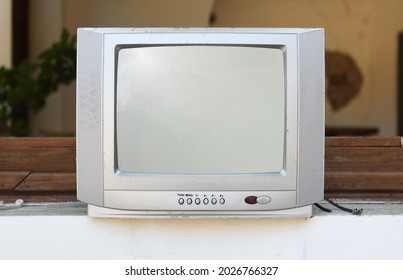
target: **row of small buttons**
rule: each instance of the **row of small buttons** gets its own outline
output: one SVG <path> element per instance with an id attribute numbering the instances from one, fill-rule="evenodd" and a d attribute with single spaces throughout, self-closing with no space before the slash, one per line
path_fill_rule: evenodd
<path id="1" fill-rule="evenodd" d="M 211 201 L 209 198 L 205 198 L 202 200 L 199 198 L 194 198 L 196 199 L 191 198 L 187 198 L 186 201 L 187 204 L 190 205 L 194 203 L 197 205 L 200 205 L 202 201 L 203 203 L 203 204 L 207 205 L 210 203 L 214 205 L 218 202 L 221 204 L 223 204 L 225 203 L 225 199 L 224 198 L 220 198 L 218 201 L 217 198 L 211 198 Z M 183 198 L 179 198 L 178 201 L 179 204 L 182 205 L 185 203 L 185 199 Z"/>

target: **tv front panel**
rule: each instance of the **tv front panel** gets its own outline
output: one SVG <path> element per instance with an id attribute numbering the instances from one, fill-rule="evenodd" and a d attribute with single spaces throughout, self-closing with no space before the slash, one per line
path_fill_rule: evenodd
<path id="1" fill-rule="evenodd" d="M 89 204 L 89 215 L 96 216 L 150 217 L 194 216 L 198 217 L 311 216 L 311 204 L 323 198 L 323 132 L 324 66 L 323 29 L 125 29 L 78 29 L 77 129 L 77 170 L 78 198 Z"/>

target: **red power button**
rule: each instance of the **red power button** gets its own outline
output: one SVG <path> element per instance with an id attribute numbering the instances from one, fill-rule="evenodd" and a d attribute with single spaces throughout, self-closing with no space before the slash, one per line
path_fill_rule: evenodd
<path id="1" fill-rule="evenodd" d="M 257 202 L 257 197 L 255 196 L 249 196 L 245 198 L 245 202 L 248 204 L 256 204 Z"/>

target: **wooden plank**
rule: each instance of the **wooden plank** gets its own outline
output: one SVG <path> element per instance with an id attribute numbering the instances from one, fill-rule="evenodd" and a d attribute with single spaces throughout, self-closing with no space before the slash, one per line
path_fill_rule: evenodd
<path id="1" fill-rule="evenodd" d="M 23 181 L 23 179 L 31 172 L 27 171 L 16 171 L 18 172 L 13 171 L 10 171 L 6 172 L 0 172 L 0 191 L 12 191 L 19 183 Z"/>
<path id="2" fill-rule="evenodd" d="M 325 151 L 325 196 L 333 198 L 376 199 L 403 199 L 403 151 L 400 137 L 327 137 Z M 9 199 L 14 200 L 20 197 L 27 201 L 38 202 L 76 201 L 75 193 L 76 189 L 75 162 L 76 151 L 75 146 L 75 138 L 0 138 L 0 200 Z"/>
<path id="3" fill-rule="evenodd" d="M 65 191 L 76 192 L 76 173 L 32 173 L 23 180 L 14 191 L 17 192 L 67 192 Z"/>
<path id="4" fill-rule="evenodd" d="M 76 164 L 75 148 L 22 148 L 4 148 L 0 146 L 0 171 L 36 171 L 59 172 L 75 172 Z"/>
<path id="5" fill-rule="evenodd" d="M 0 171 L 35 171 L 58 172 L 75 172 L 76 149 L 75 147 L 76 143 L 74 137 L 58 137 L 40 138 L 26 137 L 22 138 L 10 137 L 0 137 Z"/>
<path id="6" fill-rule="evenodd" d="M 379 191 L 381 192 L 325 192 L 325 197 L 331 199 L 341 199 L 362 200 L 392 200 L 390 201 L 397 200 L 403 200 L 403 192 L 385 192 Z"/>
<path id="7" fill-rule="evenodd" d="M 401 141 L 401 137 L 325 137 L 325 146 L 328 147 L 402 147 Z"/>
<path id="8" fill-rule="evenodd" d="M 382 189 L 382 192 L 394 192 L 403 191 L 403 172 L 362 172 L 358 173 L 354 172 L 327 172 L 325 175 L 325 192 L 353 192 L 357 191 L 362 192 L 378 192 Z"/>
<path id="9" fill-rule="evenodd" d="M 75 150 L 76 144 L 76 137 L 0 137 L 0 146 L 2 149 L 27 148 L 38 148 L 42 149 L 55 148 L 74 148 Z"/>
<path id="10" fill-rule="evenodd" d="M 338 192 L 337 193 L 327 192 L 326 194 L 325 192 L 325 197 L 331 199 L 350 199 L 355 200 L 353 199 L 362 200 L 388 200 L 392 201 L 397 200 L 403 200 L 403 192 L 390 193 L 380 192 L 346 192 L 342 193 Z"/>
<path id="11" fill-rule="evenodd" d="M 325 172 L 375 172 L 373 171 L 382 172 L 403 172 L 403 149 L 394 147 L 390 148 L 370 147 L 363 147 L 359 148 L 353 147 L 343 147 L 339 148 L 333 147 L 326 148 L 325 157 Z"/>
<path id="12" fill-rule="evenodd" d="M 403 199 L 403 151 L 400 137 L 332 137 L 326 138 L 325 157 L 325 196 L 332 198 L 373 199 Z"/>
<path id="13" fill-rule="evenodd" d="M 47 194 L 43 194 L 39 195 L 35 194 L 24 194 L 26 193 L 16 195 L 8 194 L 1 194 L 0 192 L 0 201 L 4 201 L 6 203 L 12 203 L 16 201 L 18 199 L 22 199 L 27 203 L 31 203 L 64 202 L 70 202 L 77 201 L 77 199 L 76 194 L 67 193 L 65 194 L 51 194 L 53 193 Z"/>

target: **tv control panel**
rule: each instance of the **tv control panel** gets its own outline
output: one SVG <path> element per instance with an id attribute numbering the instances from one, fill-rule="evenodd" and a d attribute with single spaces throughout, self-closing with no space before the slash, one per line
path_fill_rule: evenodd
<path id="1" fill-rule="evenodd" d="M 224 195 L 220 194 L 220 195 L 209 194 L 211 195 L 205 194 L 196 194 L 182 193 L 178 193 L 178 201 L 179 205 L 193 205 L 191 204 L 200 205 L 218 205 L 216 204 L 224 205 L 226 202 Z"/>
<path id="2" fill-rule="evenodd" d="M 197 194 L 187 193 L 178 193 L 178 204 L 181 205 L 210 205 L 224 205 L 226 202 L 225 196 L 222 194 L 202 194 L 195 193 Z M 251 205 L 258 204 L 264 205 L 271 203 L 271 197 L 267 195 L 258 195 L 260 196 L 253 195 L 245 196 L 244 203 Z"/>
<path id="3" fill-rule="evenodd" d="M 240 210 L 274 210 L 285 209 L 295 207 L 296 201 L 296 191 L 261 191 L 251 192 L 225 191 L 221 192 L 207 191 L 150 191 L 105 191 L 104 196 L 105 203 L 104 207 L 117 208 L 127 210 L 159 210 L 178 211 L 203 211 L 207 210 L 224 211 L 229 209 Z"/>

